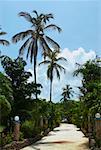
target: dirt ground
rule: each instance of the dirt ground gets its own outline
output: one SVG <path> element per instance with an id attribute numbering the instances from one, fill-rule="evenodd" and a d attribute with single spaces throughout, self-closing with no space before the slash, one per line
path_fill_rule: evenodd
<path id="1" fill-rule="evenodd" d="M 88 145 L 88 140 L 80 130 L 76 126 L 72 124 L 68 124 L 62 123 L 60 126 L 60 127 L 55 128 L 53 132 L 52 130 L 48 135 L 44 137 L 39 141 L 32 145 L 22 149 L 23 150 L 89 150 Z"/>

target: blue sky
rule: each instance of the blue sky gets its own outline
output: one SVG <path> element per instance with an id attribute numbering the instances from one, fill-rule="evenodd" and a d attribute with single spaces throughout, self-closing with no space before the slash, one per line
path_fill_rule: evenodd
<path id="1" fill-rule="evenodd" d="M 100 0 L 64 0 L 62 1 L 58 0 L 52 1 L 54 0 L 36 0 L 38 1 L 32 0 L 11 0 L 13 1 L 7 0 L 0 0 L 0 24 L 2 28 L 2 30 L 6 31 L 8 34 L 4 37 L 11 41 L 11 37 L 18 32 L 23 31 L 29 28 L 30 24 L 26 22 L 27 21 L 17 15 L 20 11 L 25 11 L 30 13 L 34 10 L 36 10 L 40 13 L 53 13 L 55 18 L 56 19 L 51 22 L 55 23 L 60 26 L 63 30 L 61 34 L 58 34 L 54 32 L 51 32 L 50 35 L 54 39 L 60 44 L 62 51 L 62 55 L 66 53 L 66 55 L 75 58 L 75 60 L 82 63 L 82 61 L 81 58 L 85 58 L 85 60 L 93 58 L 96 54 L 100 56 L 101 54 L 101 4 Z M 1 52 L 2 50 L 2 54 L 6 54 L 14 58 L 18 55 L 18 51 L 21 44 L 12 44 L 8 47 L 0 47 Z M 54 99 L 59 99 L 60 95 L 56 93 L 53 94 Z M 69 84 L 70 79 L 73 82 L 71 74 L 67 79 L 66 75 L 65 78 Z M 47 94 L 43 92 L 42 96 L 48 98 L 48 92 Z M 28 62 L 28 66 L 27 69 L 32 69 Z M 55 83 L 57 87 L 59 83 Z M 41 80 L 45 77 L 43 76 Z M 76 85 L 76 80 L 74 82 Z M 76 56 L 74 56 L 75 54 L 76 52 Z M 61 86 L 62 87 L 65 83 Z M 46 85 L 48 84 L 47 82 Z"/>

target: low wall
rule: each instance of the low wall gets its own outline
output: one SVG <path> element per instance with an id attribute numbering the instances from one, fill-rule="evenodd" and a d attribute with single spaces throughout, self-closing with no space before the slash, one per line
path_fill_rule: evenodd
<path id="1" fill-rule="evenodd" d="M 41 138 L 48 134 L 50 130 L 51 129 L 47 129 L 42 135 L 37 135 L 35 138 L 25 139 L 22 141 L 14 141 L 11 143 L 6 145 L 1 149 L 4 150 L 20 150 L 20 149 L 30 145 L 38 141 L 39 140 L 41 140 Z"/>

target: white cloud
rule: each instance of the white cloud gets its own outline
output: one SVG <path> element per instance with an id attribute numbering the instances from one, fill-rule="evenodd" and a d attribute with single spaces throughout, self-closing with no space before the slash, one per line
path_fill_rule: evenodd
<path id="1" fill-rule="evenodd" d="M 66 73 L 67 74 L 61 73 L 61 78 L 62 79 L 58 80 L 55 75 L 54 77 L 53 86 L 53 95 L 52 99 L 55 101 L 59 101 L 60 100 L 60 96 L 62 91 L 62 89 L 66 84 L 70 84 L 77 93 L 78 93 L 78 91 L 76 87 L 81 85 L 81 77 L 73 77 L 73 73 L 76 68 L 75 63 L 83 64 L 84 63 L 88 60 L 90 59 L 94 59 L 96 56 L 96 55 L 95 51 L 91 50 L 87 52 L 86 50 L 80 47 L 76 50 L 74 50 L 72 51 L 67 48 L 63 49 L 61 53 L 59 55 L 66 58 L 67 60 L 67 62 L 61 62 L 61 66 L 62 64 L 66 69 Z M 43 85 L 42 94 L 41 92 L 41 97 L 44 98 L 49 99 L 49 83 L 50 83 L 48 79 L 47 78 L 47 66 L 42 65 L 42 66 L 39 67 L 38 65 L 37 70 L 37 81 Z M 33 70 L 31 69 L 28 70 L 33 74 Z M 30 81 L 34 79 L 32 78 L 34 77 L 30 78 Z M 76 99 L 76 96 L 75 97 Z"/>

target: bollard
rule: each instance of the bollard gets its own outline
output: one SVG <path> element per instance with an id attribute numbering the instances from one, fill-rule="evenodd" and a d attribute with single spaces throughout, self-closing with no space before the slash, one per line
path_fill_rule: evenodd
<path id="1" fill-rule="evenodd" d="M 99 112 L 95 114 L 95 134 L 97 141 L 101 141 L 101 114 Z M 100 144 L 101 144 L 101 143 L 100 142 Z"/>
<path id="2" fill-rule="evenodd" d="M 15 141 L 19 141 L 20 133 L 20 124 L 19 117 L 17 115 L 14 119 L 14 129 L 13 138 L 14 136 L 13 140 Z"/>

